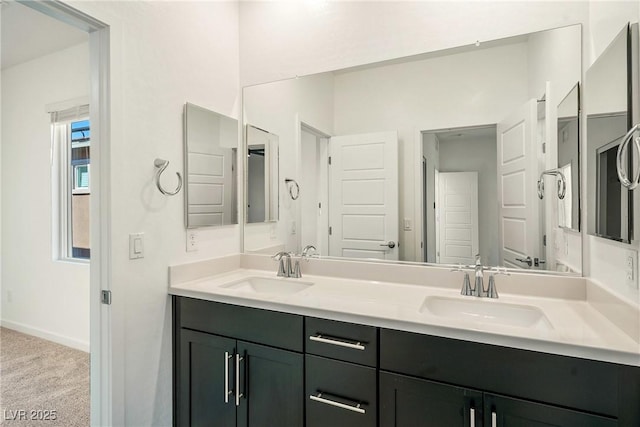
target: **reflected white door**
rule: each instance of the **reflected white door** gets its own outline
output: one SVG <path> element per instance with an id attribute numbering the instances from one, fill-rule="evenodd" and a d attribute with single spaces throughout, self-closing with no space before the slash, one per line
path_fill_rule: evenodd
<path id="1" fill-rule="evenodd" d="M 537 187 L 537 158 L 535 149 L 537 118 L 537 101 L 532 99 L 519 108 L 497 126 L 497 153 L 499 221 L 500 240 L 499 255 L 501 265 L 513 268 L 529 268 L 528 264 L 518 260 L 520 259 L 540 257 L 538 241 L 539 230 Z"/>
<path id="2" fill-rule="evenodd" d="M 438 241 L 439 262 L 450 264 L 464 264 L 469 265 L 474 263 L 475 257 L 479 252 L 478 188 L 478 172 L 459 172 L 451 173 L 440 172 L 439 177 L 439 183 L 437 207 L 439 218 L 439 243 Z"/>
<path id="3" fill-rule="evenodd" d="M 330 220 L 329 255 L 334 256 L 357 258 L 371 258 L 397 260 L 399 252 L 398 243 L 399 232 L 398 213 L 398 145 L 396 132 L 386 132 L 332 137 L 330 141 L 330 162 L 329 215 Z"/>

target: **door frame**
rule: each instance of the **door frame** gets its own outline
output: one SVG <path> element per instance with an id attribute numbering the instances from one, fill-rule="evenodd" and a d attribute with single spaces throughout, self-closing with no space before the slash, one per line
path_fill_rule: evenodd
<path id="1" fill-rule="evenodd" d="M 122 309 L 117 310 L 115 317 L 111 305 L 102 305 L 101 298 L 102 290 L 111 292 L 111 228 L 110 213 L 111 209 L 110 190 L 110 130 L 111 126 L 110 117 L 111 108 L 110 95 L 110 26 L 58 0 L 15 0 L 21 4 L 88 33 L 89 37 L 90 77 L 90 117 L 92 129 L 92 152 L 90 218 L 91 243 L 90 278 L 90 414 L 91 425 L 120 425 L 124 423 L 124 407 L 112 404 L 114 396 L 119 396 L 120 401 L 124 393 L 124 378 L 116 378 L 115 373 L 124 374 L 124 361 L 122 347 L 122 330 L 114 327 L 113 317 L 124 318 L 117 315 Z"/>
<path id="2" fill-rule="evenodd" d="M 316 136 L 319 146 L 318 171 L 320 175 L 319 182 L 318 193 L 320 197 L 321 209 L 321 215 L 318 220 L 318 227 L 321 231 L 323 226 L 325 232 L 320 231 L 318 240 L 319 247 L 317 249 L 323 256 L 328 254 L 329 241 L 328 237 L 329 217 L 329 198 L 328 194 L 329 186 L 328 154 L 329 146 L 329 139 L 333 136 L 302 118 L 301 114 L 296 113 L 295 118 L 295 139 L 297 152 L 295 153 L 296 163 L 296 175 L 299 179 L 302 174 L 302 131 L 307 132 Z M 298 230 L 302 230 L 302 216 L 301 209 L 298 208 L 295 215 Z M 303 245 L 308 244 L 300 240 L 302 235 L 300 231 L 297 238 L 297 250 L 301 252 Z"/>
<path id="3" fill-rule="evenodd" d="M 453 124 L 449 126 L 419 126 L 414 128 L 414 150 L 413 154 L 414 164 L 414 224 L 415 228 L 413 232 L 415 237 L 414 242 L 415 259 L 412 261 L 421 262 L 426 262 L 421 244 L 427 245 L 427 241 L 423 241 L 425 235 L 423 227 L 424 220 L 424 205 L 423 200 L 425 188 L 424 189 L 422 174 L 422 160 L 425 155 L 423 151 L 423 136 L 424 134 L 466 129 L 469 130 L 479 128 L 492 127 L 496 127 L 498 123 L 481 123 L 477 124 Z M 438 261 L 438 253 L 436 249 L 436 264 Z M 436 235 L 436 243 L 439 238 Z"/>

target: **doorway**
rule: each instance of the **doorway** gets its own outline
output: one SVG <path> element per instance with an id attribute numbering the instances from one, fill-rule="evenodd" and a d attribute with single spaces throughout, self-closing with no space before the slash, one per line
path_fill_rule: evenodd
<path id="1" fill-rule="evenodd" d="M 46 293 L 37 293 L 23 304 L 17 299 L 25 296 L 16 292 L 21 279 L 3 270 L 2 286 L 3 298 L 10 295 L 14 305 L 26 310 L 25 317 L 54 312 L 53 320 L 40 319 L 41 326 L 31 327 L 24 322 L 5 322 L 3 309 L 3 325 L 23 327 L 23 331 L 62 343 L 90 350 L 90 425 L 112 425 L 111 396 L 111 309 L 101 304 L 101 293 L 110 291 L 109 273 L 108 197 L 109 153 L 109 29 L 107 25 L 63 3 L 45 0 L 24 2 L 2 2 L 2 17 L 9 22 L 11 9 L 20 10 L 34 19 L 47 19 L 59 28 L 66 27 L 66 33 L 82 33 L 84 38 L 85 66 L 87 71 L 86 94 L 79 99 L 74 95 L 65 96 L 62 87 L 44 67 L 44 79 L 49 85 L 48 94 L 59 94 L 52 101 L 56 106 L 56 111 L 66 110 L 76 105 L 91 105 L 91 110 L 88 116 L 91 126 L 91 159 L 89 168 L 87 158 L 82 158 L 83 164 L 74 164 L 77 181 L 70 178 L 70 185 L 76 184 L 78 199 L 83 199 L 83 203 L 75 203 L 77 216 L 90 210 L 90 260 L 83 265 L 72 255 L 79 254 L 87 258 L 89 248 L 85 248 L 87 234 L 78 233 L 84 238 L 71 239 L 70 256 L 60 256 L 51 244 L 40 245 L 31 253 L 20 253 L 28 262 L 33 261 L 38 253 L 42 256 L 48 255 L 48 262 L 73 267 L 74 262 L 84 268 L 84 281 L 69 293 L 70 297 L 59 302 L 55 299 L 43 297 Z M 31 209 L 25 209 L 22 215 L 13 215 L 6 211 L 8 204 L 18 202 L 20 207 L 34 201 L 37 194 L 20 188 L 18 192 L 4 191 L 2 239 L 4 255 L 16 250 L 9 241 L 10 232 L 14 227 L 25 232 L 40 226 L 44 226 L 44 234 L 49 241 L 55 234 L 53 220 L 33 216 L 41 213 Z M 3 180 L 3 187 L 8 189 L 25 183 L 16 178 L 19 171 L 26 171 L 31 182 L 46 188 L 52 174 L 48 168 L 54 153 L 49 141 L 51 132 L 47 130 L 45 138 L 35 138 L 42 145 L 36 149 L 30 148 L 33 156 L 44 154 L 45 159 L 51 157 L 43 168 L 30 161 L 9 165 L 3 156 L 3 176 L 12 178 Z M 84 339 L 76 339 L 47 329 L 54 329 L 63 318 L 72 323 L 74 319 L 68 319 L 71 308 L 83 306 L 83 323 L 88 332 Z M 22 97 L 15 97 L 18 103 L 11 106 L 3 94 L 3 119 L 9 123 L 8 113 L 19 109 L 38 92 L 25 92 Z M 37 110 L 41 117 L 25 124 L 24 130 L 51 126 L 51 121 L 44 104 Z M 3 23 L 3 43 L 13 40 L 19 41 L 18 53 L 26 53 L 28 45 L 25 40 L 35 41 L 34 32 L 28 37 L 9 38 L 4 34 L 10 26 Z M 18 159 L 26 147 L 19 144 L 8 145 L 12 142 L 3 136 L 3 150 L 11 148 Z M 41 280 L 57 296 L 51 279 Z M 86 141 L 74 141 L 83 146 L 81 151 L 87 151 Z M 63 37 L 49 36 L 54 41 L 63 41 Z M 47 56 L 46 50 L 31 58 Z M 37 43 L 29 48 L 37 49 L 43 46 Z M 66 275 L 60 282 L 72 282 Z M 87 192 L 89 180 L 91 184 L 90 197 Z M 51 197 L 44 197 L 43 202 L 51 202 Z M 30 60 L 22 58 L 13 65 Z M 37 264 L 27 270 L 39 270 Z M 14 168 L 17 172 L 15 177 L 9 168 Z M 8 52 L 3 44 L 3 56 Z M 58 413 L 56 419 L 62 419 L 62 414 Z M 3 256 L 5 264 L 11 262 Z M 71 222 L 69 228 L 78 225 Z M 70 195 L 69 204 L 74 204 Z"/>
<path id="2" fill-rule="evenodd" d="M 496 124 L 479 126 L 429 130 L 420 132 L 421 143 L 419 146 L 421 163 L 417 206 L 421 208 L 421 220 L 415 223 L 422 225 L 418 235 L 421 248 L 419 261 L 434 263 L 472 263 L 476 253 L 481 253 L 484 262 L 493 265 L 498 265 L 497 238 L 497 171 Z M 473 184 L 464 178 L 464 185 L 455 177 L 470 176 L 475 174 L 476 180 Z"/>

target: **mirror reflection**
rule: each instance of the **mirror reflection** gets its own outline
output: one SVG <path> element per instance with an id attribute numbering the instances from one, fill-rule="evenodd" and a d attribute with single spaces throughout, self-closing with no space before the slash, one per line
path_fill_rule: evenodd
<path id="1" fill-rule="evenodd" d="M 278 199 L 278 136 L 250 125 L 246 125 L 246 132 L 247 152 L 246 175 L 247 190 L 246 223 L 277 221 L 279 208 Z"/>
<path id="2" fill-rule="evenodd" d="M 589 234 L 629 243 L 632 237 L 630 233 L 631 217 L 631 192 L 619 182 L 616 162 L 616 158 L 619 145 L 630 126 L 630 102 L 628 90 L 630 86 L 630 75 L 628 55 L 629 29 L 626 25 L 608 47 L 586 72 L 587 81 L 585 103 L 587 126 L 587 170 L 591 171 L 587 176 L 587 193 L 596 197 L 589 197 L 588 220 L 588 230 Z M 632 159 L 629 154 L 623 167 L 630 171 Z"/>
<path id="3" fill-rule="evenodd" d="M 245 252 L 268 252 L 280 248 L 296 252 L 312 243 L 322 256 L 444 263 L 472 263 L 479 252 L 484 263 L 522 269 L 580 271 L 581 241 L 557 226 L 557 210 L 552 212 L 553 197 L 537 198 L 537 181 L 542 171 L 557 168 L 556 149 L 558 103 L 574 87 L 581 74 L 581 27 L 572 26 L 363 66 L 248 87 L 243 91 L 246 122 L 279 135 L 280 151 L 280 181 L 289 176 L 301 184 L 298 201 L 286 196 L 285 182 L 280 182 L 280 216 L 277 223 L 245 226 Z M 556 185 L 548 178 L 548 188 Z"/>
<path id="4" fill-rule="evenodd" d="M 184 107 L 185 189 L 185 222 L 187 228 L 191 228 L 237 224 L 237 181 L 236 172 L 238 137 L 238 124 L 237 120 L 187 102 Z"/>
<path id="5" fill-rule="evenodd" d="M 577 83 L 574 87 L 558 106 L 557 133 L 557 168 L 565 182 L 559 184 L 564 186 L 564 197 L 556 199 L 558 226 L 576 231 L 580 231 L 580 211 L 579 196 L 580 192 L 579 155 L 579 134 L 580 130 L 579 121 L 579 86 Z"/>

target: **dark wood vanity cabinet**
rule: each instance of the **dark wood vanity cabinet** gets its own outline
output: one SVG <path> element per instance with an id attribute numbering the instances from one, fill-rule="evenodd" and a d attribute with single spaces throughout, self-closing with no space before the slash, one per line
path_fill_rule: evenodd
<path id="1" fill-rule="evenodd" d="M 329 427 L 483 427 L 640 427 L 640 368 L 576 358 L 296 315 L 174 296 L 174 426 Z"/>
<path id="2" fill-rule="evenodd" d="M 269 311 L 176 297 L 174 301 L 174 426 L 259 427 L 288 426 L 304 427 L 304 358 L 301 352 L 303 317 Z"/>
<path id="3" fill-rule="evenodd" d="M 380 426 L 407 427 L 418 425 L 415 420 L 422 420 L 419 425 L 426 427 L 457 426 L 513 427 L 540 427 L 547 426 L 570 427 L 640 427 L 640 415 L 638 407 L 640 400 L 640 368 L 471 342 L 399 331 L 382 329 L 380 333 Z"/>

